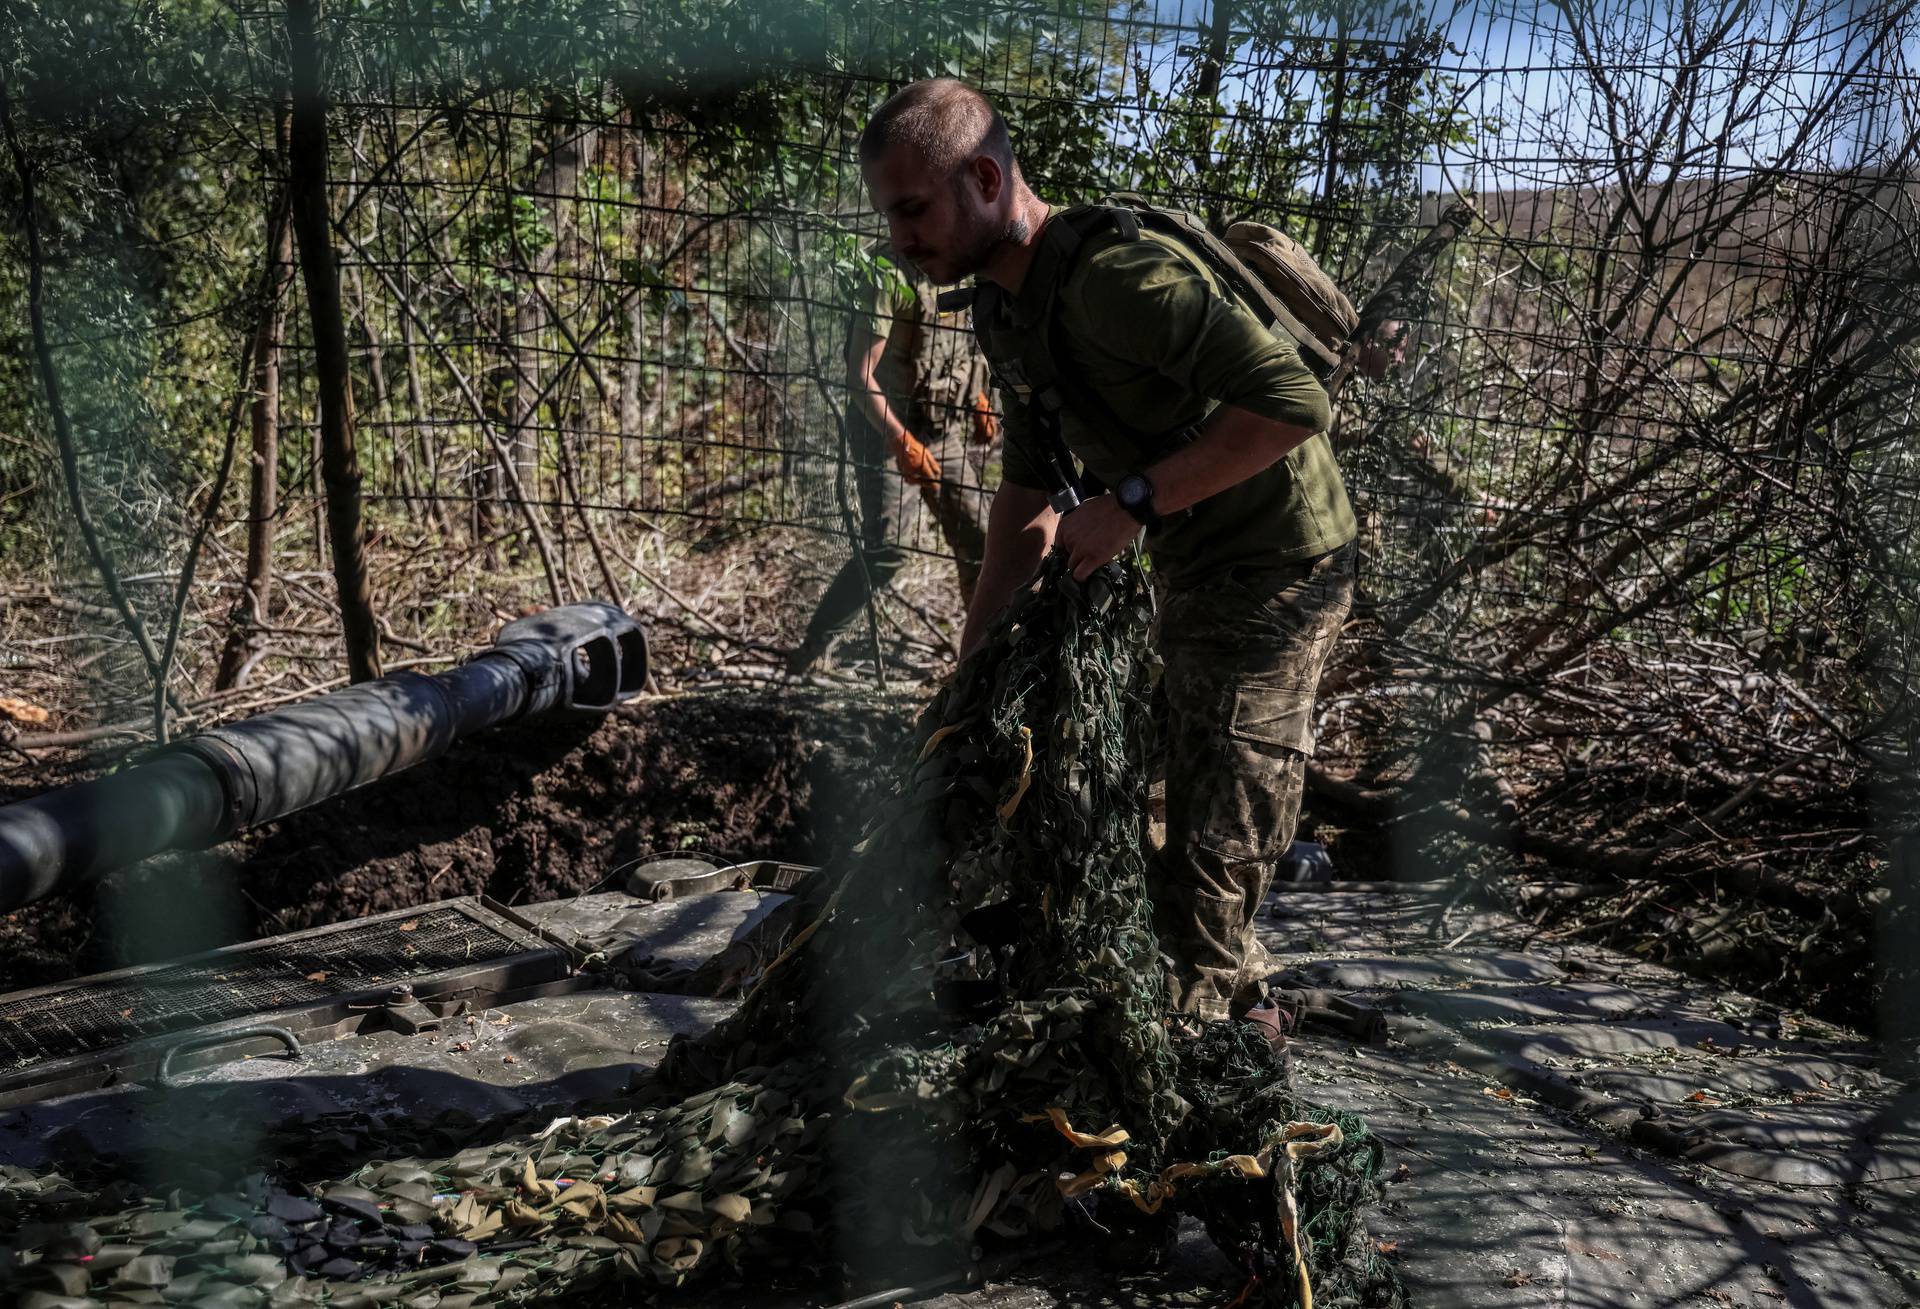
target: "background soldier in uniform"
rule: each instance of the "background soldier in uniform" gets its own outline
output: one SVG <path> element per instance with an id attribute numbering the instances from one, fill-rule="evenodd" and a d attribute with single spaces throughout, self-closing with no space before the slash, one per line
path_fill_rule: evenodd
<path id="1" fill-rule="evenodd" d="M 1202 1018 L 1249 1016 L 1278 1042 L 1288 1023 L 1264 998 L 1264 956 L 1252 934 L 1253 918 L 1298 821 L 1317 678 L 1352 600 L 1355 522 L 1327 437 L 1330 401 L 1291 340 L 1268 331 L 1178 240 L 1146 232 L 1079 243 L 1021 179 L 1001 115 L 973 88 L 942 79 L 907 86 L 878 109 L 861 138 L 863 174 L 900 254 L 938 284 L 974 277 L 996 291 L 975 309 L 1002 392 L 1006 424 L 1003 482 L 992 503 L 978 588 L 963 637 L 963 657 L 1052 545 L 1065 550 L 1079 579 L 1117 555 L 1143 528 L 1164 602 L 1155 643 L 1165 663 L 1167 841 L 1157 860 L 1155 901 L 1176 1011 Z M 1051 361 L 1145 438 L 1137 441 L 1066 409 L 1058 433 L 1072 454 L 1111 491 L 1060 517 L 1048 505 L 1039 419 L 1024 376 L 1037 335 L 1051 330 Z"/>
<path id="2" fill-rule="evenodd" d="M 793 675 L 810 668 L 863 609 L 869 589 L 887 586 L 909 560 L 906 545 L 922 504 L 954 555 L 962 603 L 970 606 L 984 550 L 986 503 L 976 479 L 967 479 L 967 446 L 991 442 L 997 427 L 986 402 L 987 369 L 963 320 L 940 321 L 934 288 L 909 267 L 901 267 L 908 284 L 889 279 L 871 289 L 864 312 L 853 315 L 848 328 L 847 362 L 850 397 L 845 421 L 861 518 L 861 540 L 819 600 L 802 644 L 789 655 L 787 669 Z"/>

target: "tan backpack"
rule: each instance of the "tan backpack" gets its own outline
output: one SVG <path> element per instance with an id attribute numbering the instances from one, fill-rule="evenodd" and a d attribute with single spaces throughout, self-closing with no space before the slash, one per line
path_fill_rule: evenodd
<path id="1" fill-rule="evenodd" d="M 1346 361 L 1351 354 L 1351 341 L 1359 323 L 1359 315 L 1349 299 L 1302 246 L 1282 231 L 1262 223 L 1243 221 L 1232 224 L 1225 235 L 1228 246 L 1299 321 L 1315 341 Z"/>
<path id="2" fill-rule="evenodd" d="M 1330 393 L 1336 393 L 1352 369 L 1359 316 L 1351 302 L 1302 245 L 1278 229 L 1263 223 L 1244 221 L 1231 224 L 1224 240 L 1213 233 L 1200 219 L 1184 211 L 1162 208 L 1134 193 L 1120 193 L 1108 198 L 1103 205 L 1131 213 L 1144 226 L 1179 240 L 1228 281 L 1251 310 L 1270 326 L 1278 326 L 1300 344 L 1302 357 Z"/>

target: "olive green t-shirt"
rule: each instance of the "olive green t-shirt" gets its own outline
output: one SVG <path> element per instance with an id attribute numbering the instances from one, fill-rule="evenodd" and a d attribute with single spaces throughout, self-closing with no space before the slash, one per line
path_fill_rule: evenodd
<path id="1" fill-rule="evenodd" d="M 849 329 L 857 335 L 886 342 L 873 376 L 889 405 L 917 439 L 929 444 L 968 438 L 973 420 L 972 395 L 988 387 L 985 364 L 964 321 L 944 321 L 934 310 L 938 291 L 907 265 L 895 264 L 904 276 L 879 279 L 854 307 Z M 863 405 L 850 405 L 851 419 L 866 429 L 873 427 Z"/>
<path id="2" fill-rule="evenodd" d="M 1331 551 L 1356 536 L 1355 519 L 1325 430 L 1330 422 L 1329 398 L 1289 337 L 1262 325 L 1199 259 L 1171 238 L 1144 230 L 1137 239 L 1104 245 L 1078 259 L 1058 295 L 1057 368 L 1070 369 L 1137 433 L 1153 434 L 1141 449 L 1124 436 L 1098 430 L 1069 406 L 1061 430 L 1070 452 L 1108 486 L 1177 448 L 1182 433 L 1220 401 L 1317 434 L 1262 472 L 1209 498 L 1147 535 L 1154 566 L 1175 586 L 1193 585 L 1227 567 L 1290 564 Z M 1006 426 L 1003 478 L 1019 486 L 1047 489 L 1038 461 L 1030 452 L 1039 436 L 1028 404 L 1003 391 Z M 1044 330 L 1042 306 L 1028 287 L 1020 296 L 1004 297 L 1002 331 Z"/>
<path id="3" fill-rule="evenodd" d="M 875 380 L 896 414 L 905 415 L 914 390 L 914 357 L 919 315 L 915 288 L 903 280 L 884 277 L 871 286 L 853 315 L 852 331 L 887 343 L 875 371 Z M 851 411 L 857 421 L 871 427 L 863 407 L 855 403 Z"/>

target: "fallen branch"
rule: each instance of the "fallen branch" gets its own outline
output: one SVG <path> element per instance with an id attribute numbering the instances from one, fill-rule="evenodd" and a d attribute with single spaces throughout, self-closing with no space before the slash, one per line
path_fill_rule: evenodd
<path id="1" fill-rule="evenodd" d="M 778 655 L 785 654 L 784 650 L 741 637 L 721 626 L 649 569 L 609 543 L 608 548 L 613 555 L 690 616 L 706 627 L 712 635 L 731 644 Z"/>
<path id="2" fill-rule="evenodd" d="M 762 484 L 772 479 L 778 471 L 776 467 L 770 466 L 760 469 L 746 470 L 724 476 L 714 481 L 706 483 L 685 495 L 682 508 L 689 511 L 702 507 L 712 500 L 735 494 Z"/>
<path id="3" fill-rule="evenodd" d="M 16 592 L 0 594 L 0 604 L 43 604 L 51 608 L 77 616 L 100 620 L 117 621 L 121 616 L 113 609 L 47 592 L 41 593 Z"/>

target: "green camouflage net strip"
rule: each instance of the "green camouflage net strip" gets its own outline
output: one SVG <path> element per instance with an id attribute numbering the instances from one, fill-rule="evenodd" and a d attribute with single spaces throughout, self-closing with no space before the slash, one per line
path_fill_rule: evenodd
<path id="1" fill-rule="evenodd" d="M 248 1180 L 216 1195 L 144 1192 L 124 1182 L 89 1190 L 13 1168 L 0 1177 L 0 1219 L 19 1226 L 0 1276 L 44 1309 L 86 1304 L 397 1304 L 426 1309 L 530 1303 L 614 1281 L 662 1292 L 700 1276 L 899 1278 L 954 1267 L 986 1244 L 1015 1242 L 1071 1220 L 1080 1195 L 1153 1198 L 1162 1213 L 1191 1212 L 1254 1279 L 1250 1303 L 1302 1304 L 1298 1248 L 1320 1307 L 1403 1306 L 1404 1294 L 1357 1221 L 1375 1193 L 1381 1148 L 1356 1117 L 1306 1108 L 1290 1094 L 1284 1060 L 1239 1024 L 1210 1024 L 1198 1039 L 1173 1041 L 1146 891 L 1144 805 L 1152 675 L 1145 580 L 1136 564 L 1114 564 L 1078 586 L 1054 563 L 927 709 L 900 784 L 849 857 L 804 886 L 792 938 L 731 1017 L 703 1039 L 676 1041 L 656 1080 L 627 1103 L 443 1155 L 377 1161 L 329 1184 L 323 1171 Z M 333 1220 L 429 1225 L 447 1262 L 410 1268 L 369 1261 L 353 1282 L 291 1272 L 266 1193 L 315 1197 Z M 1291 1161 L 1283 1137 L 1298 1123 L 1331 1124 L 1322 1147 Z"/>

